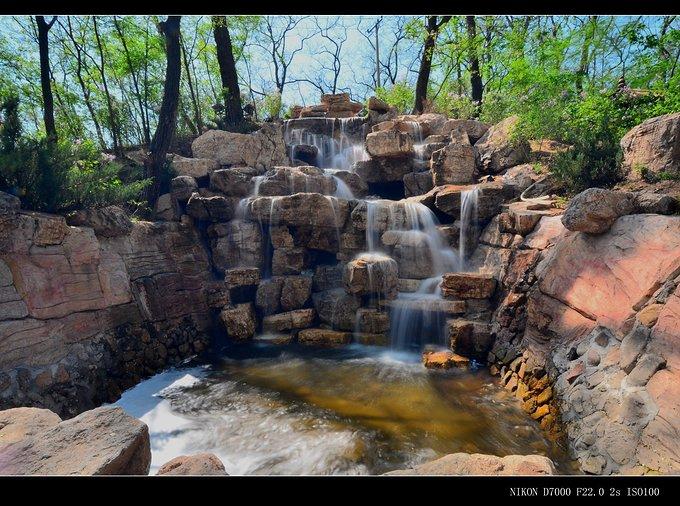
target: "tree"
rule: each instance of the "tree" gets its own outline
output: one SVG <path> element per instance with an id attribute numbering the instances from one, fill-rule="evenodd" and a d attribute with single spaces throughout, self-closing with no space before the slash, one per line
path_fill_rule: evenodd
<path id="1" fill-rule="evenodd" d="M 442 16 L 440 20 L 438 16 L 428 16 L 426 24 L 426 32 L 424 41 L 422 57 L 416 84 L 415 101 L 413 112 L 415 114 L 421 114 L 424 110 L 425 102 L 427 98 L 427 90 L 432 64 L 432 58 L 435 47 L 437 37 L 440 29 L 444 25 L 451 19 L 451 16 Z"/>
<path id="2" fill-rule="evenodd" d="M 166 155 L 175 132 L 179 97 L 181 70 L 180 26 L 181 16 L 168 16 L 167 21 L 159 23 L 159 29 L 164 36 L 166 49 L 166 68 L 162 102 L 159 115 L 157 127 L 149 148 L 149 154 L 145 162 L 146 176 L 154 179 L 148 190 L 148 199 L 150 206 L 154 206 L 160 194 L 162 173 L 166 162 Z"/>
<path id="3" fill-rule="evenodd" d="M 227 129 L 236 130 L 243 124 L 244 120 L 243 111 L 241 103 L 240 91 L 230 35 L 228 30 L 226 16 L 213 16 L 212 20 L 222 87 L 225 104 L 225 116 Z"/>
<path id="4" fill-rule="evenodd" d="M 49 142 L 57 142 L 57 134 L 54 116 L 54 107 L 51 82 L 49 55 L 49 41 L 48 34 L 57 18 L 55 15 L 48 24 L 43 16 L 35 16 L 38 29 L 38 37 L 40 68 L 40 78 L 43 102 L 43 116 L 45 129 Z"/>
<path id="5" fill-rule="evenodd" d="M 471 94 L 473 102 L 476 104 L 477 114 L 481 108 L 483 93 L 483 84 L 480 69 L 480 64 L 476 46 L 476 37 L 477 39 L 475 16 L 466 16 L 466 22 L 468 37 L 469 50 L 470 70 Z"/>

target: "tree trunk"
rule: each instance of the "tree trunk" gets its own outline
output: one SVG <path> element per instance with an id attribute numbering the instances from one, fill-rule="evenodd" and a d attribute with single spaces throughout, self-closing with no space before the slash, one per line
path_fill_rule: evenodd
<path id="1" fill-rule="evenodd" d="M 472 100 L 476 105 L 477 117 L 480 113 L 483 96 L 483 86 L 480 69 L 479 57 L 475 46 L 476 32 L 476 24 L 474 16 L 466 16 L 466 21 L 468 37 L 470 65 L 470 75 Z"/>
<path id="2" fill-rule="evenodd" d="M 230 37 L 225 16 L 213 16 L 212 20 L 216 45 L 217 55 L 225 104 L 226 125 L 228 129 L 234 130 L 238 130 L 244 122 L 244 117 L 242 108 L 237 74 Z"/>
<path id="3" fill-rule="evenodd" d="M 577 93 L 581 93 L 583 89 L 583 80 L 588 74 L 588 68 L 590 63 L 589 58 L 590 48 L 597 20 L 597 16 L 594 15 L 589 17 L 586 25 L 584 28 L 584 39 L 581 51 L 579 66 L 576 75 L 575 86 Z"/>
<path id="4" fill-rule="evenodd" d="M 94 32 L 100 59 L 99 69 L 107 105 L 109 119 L 109 123 L 113 144 L 114 153 L 118 156 L 122 156 L 121 137 L 120 128 L 117 121 L 116 112 L 114 108 L 106 77 L 104 49 L 98 29 L 97 18 L 96 16 L 92 16 Z"/>
<path id="5" fill-rule="evenodd" d="M 56 18 L 53 18 L 50 24 L 46 22 L 44 16 L 36 16 L 36 21 L 38 29 L 38 37 L 40 68 L 40 78 L 43 102 L 43 116 L 45 129 L 48 141 L 53 142 L 57 142 L 57 135 L 54 117 L 54 105 L 51 85 L 49 55 L 49 46 L 48 33 Z"/>
<path id="6" fill-rule="evenodd" d="M 422 114 L 424 110 L 425 102 L 427 98 L 427 90 L 431 68 L 433 54 L 437 37 L 440 29 L 452 16 L 444 16 L 438 21 L 438 16 L 428 16 L 426 27 L 427 32 L 425 38 L 422 56 L 417 79 L 415 94 L 415 101 L 413 114 Z"/>
<path id="7" fill-rule="evenodd" d="M 166 71 L 162 102 L 157 127 L 149 147 L 149 155 L 145 162 L 146 176 L 154 179 L 148 190 L 148 197 L 149 205 L 153 208 L 160 194 L 161 186 L 161 178 L 166 160 L 166 155 L 175 132 L 179 95 L 181 71 L 180 25 L 181 16 L 168 16 L 166 21 L 159 24 L 165 39 L 166 53 Z"/>

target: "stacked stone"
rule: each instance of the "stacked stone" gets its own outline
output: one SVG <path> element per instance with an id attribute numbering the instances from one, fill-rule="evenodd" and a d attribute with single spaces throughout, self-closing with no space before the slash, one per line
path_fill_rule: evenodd
<path id="1" fill-rule="evenodd" d="M 291 115 L 292 119 L 301 118 L 325 117 L 327 118 L 346 118 L 356 116 L 363 108 L 362 104 L 351 101 L 348 93 L 341 93 L 337 94 L 324 94 L 321 98 L 321 104 L 302 107 L 298 106 L 291 109 Z"/>

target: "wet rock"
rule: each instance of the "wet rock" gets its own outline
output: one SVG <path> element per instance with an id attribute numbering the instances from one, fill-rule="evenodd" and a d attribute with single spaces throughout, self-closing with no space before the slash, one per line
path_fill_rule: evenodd
<path id="1" fill-rule="evenodd" d="M 320 265 L 315 268 L 313 278 L 313 284 L 312 288 L 314 292 L 319 292 L 335 288 L 339 288 L 342 287 L 342 281 L 344 270 L 344 266 L 339 263 L 334 265 Z"/>
<path id="2" fill-rule="evenodd" d="M 387 332 L 390 326 L 389 315 L 384 311 L 377 309 L 361 308 L 356 313 L 356 327 L 360 333 L 369 334 L 383 334 Z"/>
<path id="3" fill-rule="evenodd" d="M 125 211 L 117 206 L 108 206 L 103 208 L 78 210 L 67 217 L 67 224 L 74 226 L 84 226 L 93 228 L 97 235 L 103 237 L 113 237 L 129 235 L 133 227 L 132 222 Z"/>
<path id="4" fill-rule="evenodd" d="M 481 273 L 464 273 L 448 273 L 443 275 L 441 284 L 442 292 L 445 297 L 460 299 L 483 299 L 490 298 L 494 293 L 496 286 L 496 280 L 492 275 Z"/>
<path id="5" fill-rule="evenodd" d="M 293 195 L 277 197 L 262 197 L 254 199 L 249 205 L 250 215 L 261 223 L 269 223 L 275 225 L 302 226 L 308 226 L 326 228 L 343 228 L 349 214 L 348 201 L 315 193 L 298 193 Z"/>
<path id="6" fill-rule="evenodd" d="M 456 354 L 449 350 L 445 350 L 441 351 L 425 351 L 422 356 L 423 365 L 427 368 L 432 369 L 448 369 L 453 367 L 460 368 L 467 368 L 469 365 L 469 359 Z"/>
<path id="7" fill-rule="evenodd" d="M 429 171 L 417 172 L 411 172 L 403 176 L 404 188 L 404 193 L 406 198 L 424 194 L 433 189 L 433 180 L 432 173 Z"/>
<path id="8" fill-rule="evenodd" d="M 0 474 L 19 475 L 146 475 L 149 471 L 151 456 L 148 428 L 144 423 L 126 414 L 121 408 L 106 406 L 87 411 L 71 419 L 66 420 L 6 446 L 0 447 Z"/>
<path id="9" fill-rule="evenodd" d="M 362 254 L 357 258 L 347 263 L 343 279 L 345 289 L 349 294 L 359 295 L 380 294 L 388 299 L 392 299 L 396 297 L 398 292 L 398 266 L 395 260 L 387 256 L 376 254 Z"/>
<path id="10" fill-rule="evenodd" d="M 367 151 L 371 157 L 380 158 L 404 158 L 413 156 L 413 145 L 411 137 L 407 134 L 396 130 L 385 130 L 370 133 L 366 136 L 365 143 Z"/>
<path id="11" fill-rule="evenodd" d="M 277 196 L 290 195 L 301 192 L 306 193 L 317 193 L 325 195 L 335 195 L 337 187 L 335 179 L 325 174 L 323 170 L 312 166 L 300 166 L 296 167 L 275 167 L 266 173 L 259 185 L 259 195 L 264 196 Z"/>
<path id="12" fill-rule="evenodd" d="M 279 248 L 274 251 L 272 258 L 272 272 L 274 276 L 287 275 L 299 275 L 306 268 L 308 261 L 308 254 L 306 249 L 302 248 Z"/>
<path id="13" fill-rule="evenodd" d="M 198 185 L 196 179 L 190 176 L 179 176 L 171 179 L 171 194 L 174 199 L 179 202 L 184 202 L 188 201 L 192 194 L 198 190 Z"/>
<path id="14" fill-rule="evenodd" d="M 280 305 L 282 310 L 287 311 L 304 307 L 307 303 L 311 295 L 312 278 L 308 276 L 288 276 L 283 279 L 281 290 Z"/>
<path id="15" fill-rule="evenodd" d="M 360 300 L 357 296 L 346 293 L 343 288 L 338 288 L 319 292 L 312 295 L 313 303 L 320 320 L 336 329 L 350 331 L 355 328 L 356 316 L 360 306 Z"/>
<path id="16" fill-rule="evenodd" d="M 174 155 L 171 164 L 172 169 L 176 172 L 178 176 L 189 176 L 195 178 L 200 178 L 208 176 L 213 171 L 219 168 L 219 164 L 216 160 L 208 158 L 186 158 L 179 155 Z"/>
<path id="17" fill-rule="evenodd" d="M 257 223 L 239 220 L 233 220 L 227 223 L 215 224 L 207 230 L 212 237 L 211 246 L 213 257 L 213 262 L 216 268 L 223 269 L 240 266 L 260 266 L 263 262 L 263 243 L 261 229 Z"/>
<path id="18" fill-rule="evenodd" d="M 431 247 L 428 242 L 430 239 L 424 234 L 407 231 L 397 231 L 391 230 L 384 233 L 381 238 L 382 244 L 389 248 L 390 255 L 397 263 L 399 277 L 410 279 L 425 279 L 433 276 L 435 273 L 431 251 Z"/>
<path id="19" fill-rule="evenodd" d="M 589 188 L 573 198 L 562 217 L 562 223 L 568 230 L 585 232 L 592 234 L 600 234 L 606 232 L 619 217 L 629 214 L 634 210 L 634 202 L 631 194 L 597 188 Z"/>
<path id="20" fill-rule="evenodd" d="M 252 178 L 253 176 L 252 169 L 235 167 L 235 168 L 214 170 L 210 175 L 210 188 L 215 191 L 218 191 L 227 196 L 244 198 L 249 195 L 253 188 Z"/>
<path id="21" fill-rule="evenodd" d="M 496 180 L 491 182 L 481 183 L 474 186 L 479 190 L 477 212 L 478 220 L 483 222 L 492 218 L 501 212 L 502 205 L 516 197 L 519 194 L 516 186 L 506 184 L 499 180 Z M 464 191 L 473 190 L 473 186 L 450 185 L 434 188 L 435 196 L 434 205 L 438 210 L 455 218 L 460 218 L 461 195 Z"/>
<path id="22" fill-rule="evenodd" d="M 546 457 L 537 455 L 510 455 L 501 458 L 493 455 L 455 453 L 418 466 L 413 469 L 394 471 L 385 474 L 392 475 L 555 475 L 556 471 L 553 462 Z"/>
<path id="23" fill-rule="evenodd" d="M 478 158 L 478 164 L 482 171 L 486 173 L 495 174 L 507 169 L 525 162 L 528 156 L 529 148 L 528 144 L 524 141 L 513 139 L 512 134 L 519 120 L 519 116 L 512 116 L 491 127 L 474 145 Z"/>
<path id="24" fill-rule="evenodd" d="M 311 327 L 314 323 L 316 316 L 315 309 L 301 309 L 265 316 L 262 321 L 263 330 L 266 332 L 279 332 L 297 329 L 303 329 Z"/>
<path id="25" fill-rule="evenodd" d="M 406 174 L 414 172 L 413 158 L 376 158 L 368 160 L 356 162 L 354 166 L 354 172 L 362 178 L 367 183 L 378 183 L 401 182 Z"/>
<path id="26" fill-rule="evenodd" d="M 298 160 L 308 165 L 316 165 L 318 157 L 319 151 L 317 147 L 313 145 L 300 144 L 293 146 L 292 156 L 294 160 Z"/>
<path id="27" fill-rule="evenodd" d="M 334 176 L 344 182 L 353 194 L 355 198 L 364 198 L 368 193 L 369 189 L 366 182 L 358 173 L 342 170 L 334 173 Z"/>
<path id="28" fill-rule="evenodd" d="M 345 332 L 334 330 L 318 328 L 301 330 L 298 334 L 298 343 L 303 345 L 325 347 L 332 347 L 345 345 L 351 343 L 352 333 L 350 332 Z"/>
<path id="29" fill-rule="evenodd" d="M 438 186 L 448 184 L 465 184 L 473 182 L 476 168 L 475 155 L 473 147 L 470 143 L 466 133 L 455 129 L 452 133 L 452 142 L 442 149 L 434 152 L 432 155 L 430 167 L 434 186 Z"/>
<path id="30" fill-rule="evenodd" d="M 256 293 L 255 304 L 259 311 L 265 316 L 277 313 L 281 308 L 281 291 L 283 284 L 283 277 L 274 277 L 263 281 L 259 285 Z"/>
<path id="31" fill-rule="evenodd" d="M 223 464 L 219 458 L 211 453 L 199 453 L 199 454 L 179 456 L 169 461 L 161 466 L 157 473 L 158 476 L 165 475 L 181 475 L 190 476 L 213 475 L 219 475 L 223 476 L 227 475 Z"/>
<path id="32" fill-rule="evenodd" d="M 493 343 L 493 338 L 489 324 L 467 320 L 455 319 L 447 321 L 447 330 L 450 348 L 456 353 L 468 357 L 482 360 L 488 353 Z"/>
<path id="33" fill-rule="evenodd" d="M 629 179 L 639 179 L 645 171 L 654 174 L 662 172 L 676 175 L 680 173 L 680 113 L 672 113 L 648 119 L 625 134 L 620 142 L 624 157 L 622 164 L 623 169 L 627 171 Z"/>
<path id="34" fill-rule="evenodd" d="M 59 416 L 50 410 L 30 407 L 22 407 L 0 411 L 0 447 L 31 437 L 59 424 L 62 420 Z"/>
<path id="35" fill-rule="evenodd" d="M 257 324 L 254 309 L 252 303 L 239 304 L 232 308 L 227 308 L 221 311 L 219 315 L 220 320 L 226 330 L 228 337 L 235 340 L 245 340 L 251 338 L 255 333 Z"/>

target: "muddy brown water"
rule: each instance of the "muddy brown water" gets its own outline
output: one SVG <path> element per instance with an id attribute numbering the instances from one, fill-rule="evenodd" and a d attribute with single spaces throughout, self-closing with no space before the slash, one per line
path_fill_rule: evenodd
<path id="1" fill-rule="evenodd" d="M 221 457 L 229 474 L 377 474 L 408 467 L 454 452 L 483 453 L 502 456 L 512 454 L 539 454 L 551 457 L 560 473 L 575 473 L 575 468 L 560 442 L 549 439 L 533 420 L 520 410 L 519 401 L 498 385 L 498 381 L 482 368 L 476 370 L 428 371 L 420 363 L 418 355 L 356 345 L 334 350 L 317 350 L 254 344 L 230 347 L 210 363 L 189 365 L 164 372 L 127 391 L 117 404 L 149 425 L 152 447 L 152 474 L 165 462 L 178 455 L 209 451 Z"/>

